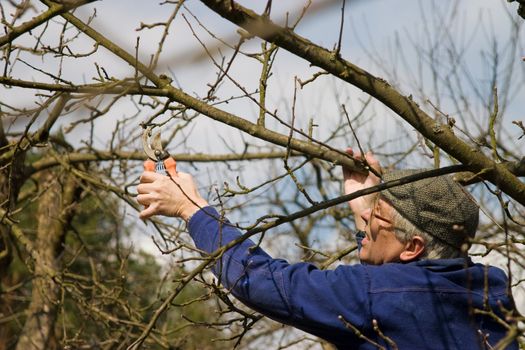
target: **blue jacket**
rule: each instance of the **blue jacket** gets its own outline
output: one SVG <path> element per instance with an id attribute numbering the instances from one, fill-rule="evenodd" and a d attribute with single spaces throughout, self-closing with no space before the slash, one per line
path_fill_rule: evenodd
<path id="1" fill-rule="evenodd" d="M 512 310 L 511 298 L 507 294 L 507 277 L 501 269 L 472 263 L 469 259 L 426 260 L 405 264 L 391 263 L 378 266 L 364 265 L 340 266 L 333 270 L 320 270 L 310 263 L 290 264 L 284 260 L 272 258 L 249 239 L 228 250 L 214 267 L 214 273 L 219 276 L 224 286 L 232 291 L 234 296 L 250 307 L 275 320 L 293 326 L 320 337 L 332 343 L 340 349 L 377 349 L 376 343 L 388 349 L 455 349 L 459 350 L 487 348 L 481 340 L 484 336 L 492 346 L 507 335 L 506 329 L 492 317 L 475 312 L 475 310 L 491 310 L 502 318 L 502 308 Z M 189 231 L 198 248 L 210 253 L 242 235 L 237 229 L 227 224 L 219 224 L 217 212 L 210 206 L 197 212 L 188 223 Z M 514 340 L 506 349 L 518 349 L 517 344 Z"/>

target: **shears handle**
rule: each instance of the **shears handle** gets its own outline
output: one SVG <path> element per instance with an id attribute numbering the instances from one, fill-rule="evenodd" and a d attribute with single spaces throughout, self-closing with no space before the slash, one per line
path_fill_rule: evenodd
<path id="1" fill-rule="evenodd" d="M 147 171 L 153 171 L 157 173 L 164 174 L 168 174 L 172 176 L 176 176 L 177 171 L 176 170 L 176 160 L 171 157 L 169 157 L 162 161 L 153 162 L 155 161 L 149 159 L 144 162 L 144 169 Z"/>

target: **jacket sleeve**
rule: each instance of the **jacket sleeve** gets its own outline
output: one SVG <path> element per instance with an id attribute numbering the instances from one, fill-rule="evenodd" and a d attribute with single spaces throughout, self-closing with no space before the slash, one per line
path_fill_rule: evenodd
<path id="1" fill-rule="evenodd" d="M 246 240 L 227 250 L 214 267 L 214 273 L 220 278 L 221 282 L 235 297 L 248 306 L 273 319 L 293 326 L 336 343 L 340 340 L 346 342 L 356 335 L 338 318 L 341 316 L 350 323 L 361 330 L 371 324 L 368 297 L 368 289 L 369 283 L 365 269 L 360 265 L 339 267 L 334 270 L 320 270 L 311 264 L 305 263 L 290 264 L 283 259 L 274 259 L 250 240 Z M 217 212 L 211 207 L 207 207 L 194 214 L 189 223 L 189 232 L 198 248 L 210 253 L 242 235 L 239 230 L 225 222 L 221 224 Z"/>

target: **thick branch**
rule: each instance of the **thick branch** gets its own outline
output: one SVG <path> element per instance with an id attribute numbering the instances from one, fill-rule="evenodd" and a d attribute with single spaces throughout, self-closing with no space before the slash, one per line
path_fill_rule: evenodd
<path id="1" fill-rule="evenodd" d="M 251 34 L 271 42 L 306 60 L 311 63 L 322 68 L 343 80 L 361 89 L 382 102 L 416 129 L 425 137 L 473 171 L 494 184 L 518 202 L 525 205 L 525 184 L 515 177 L 501 164 L 496 163 L 454 135 L 451 129 L 445 125 L 436 124 L 436 121 L 419 108 L 410 96 L 404 96 L 382 79 L 376 77 L 357 66 L 339 57 L 332 52 L 311 42 L 296 34 L 292 30 L 278 26 L 265 17 L 243 7 L 232 1 L 212 0 L 201 0 L 204 4 L 223 17 L 245 29 Z"/>
<path id="2" fill-rule="evenodd" d="M 69 94 L 61 94 L 61 95 L 44 123 L 37 131 L 32 138 L 34 143 L 38 143 L 43 142 L 47 140 L 51 129 L 55 123 L 62 113 L 63 109 L 64 109 L 66 104 L 69 99 Z"/>

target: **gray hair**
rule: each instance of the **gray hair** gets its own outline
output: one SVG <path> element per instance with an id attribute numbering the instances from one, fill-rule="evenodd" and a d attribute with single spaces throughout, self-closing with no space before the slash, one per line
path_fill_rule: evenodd
<path id="1" fill-rule="evenodd" d="M 394 225 L 394 231 L 397 238 L 404 243 L 408 241 L 415 236 L 419 236 L 424 240 L 425 248 L 423 253 L 420 257 L 420 259 L 447 259 L 463 257 L 466 253 L 454 246 L 434 237 L 428 233 L 420 230 L 414 225 L 406 219 L 396 210 L 392 206 L 392 221 Z"/>

